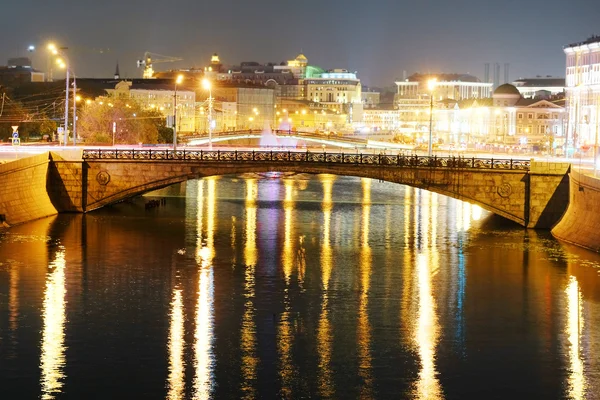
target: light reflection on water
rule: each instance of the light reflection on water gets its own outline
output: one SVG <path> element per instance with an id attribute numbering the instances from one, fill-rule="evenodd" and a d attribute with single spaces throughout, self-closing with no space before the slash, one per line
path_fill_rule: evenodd
<path id="1" fill-rule="evenodd" d="M 335 177 L 331 175 L 321 175 L 319 179 L 323 188 L 323 200 L 322 204 L 323 222 L 323 231 L 321 243 L 321 252 L 320 256 L 321 272 L 322 299 L 317 331 L 318 371 L 318 387 L 319 395 L 324 398 L 333 398 L 335 393 L 335 385 L 333 379 L 331 367 L 333 334 L 329 314 L 329 285 L 333 266 L 331 240 L 332 189 Z"/>
<path id="2" fill-rule="evenodd" d="M 209 178 L 188 182 L 185 189 L 168 198 L 167 207 L 147 212 L 136 202 L 85 216 L 62 216 L 46 223 L 47 232 L 28 234 L 28 227 L 15 228 L 0 238 L 0 283 L 5 289 L 6 306 L 0 309 L 0 382 L 6 390 L 30 390 L 17 398 L 91 397 L 82 381 L 93 374 L 102 380 L 112 372 L 97 367 L 106 357 L 121 353 L 127 364 L 111 359 L 107 362 L 117 375 L 133 374 L 130 380 L 95 389 L 94 395 L 104 396 L 133 387 L 130 398 L 391 398 L 435 399 L 509 397 L 513 393 L 527 393 L 529 398 L 592 398 L 599 389 L 597 352 L 600 347 L 600 280 L 594 268 L 600 267 L 600 256 L 574 252 L 541 233 L 501 225 L 480 208 L 428 192 L 369 180 L 322 175 L 315 178 L 303 176 L 257 176 Z M 135 342 L 121 327 L 135 318 Z M 84 254 L 85 260 L 69 259 L 66 254 Z M 108 343 L 108 349 L 94 350 L 94 343 Z M 135 363 L 142 378 L 136 378 L 130 364 Z M 37 349 L 32 362 L 29 349 Z"/>
<path id="3" fill-rule="evenodd" d="M 574 276 L 570 276 L 565 292 L 567 299 L 567 323 L 565 332 L 568 338 L 569 347 L 568 351 L 570 364 L 569 366 L 568 391 L 568 398 L 577 400 L 585 398 L 586 390 L 586 381 L 584 367 L 584 363 L 581 357 L 580 340 L 581 342 L 581 333 L 584 327 L 584 319 L 582 313 L 582 306 L 581 295 L 577 280 Z"/>
<path id="4" fill-rule="evenodd" d="M 245 211 L 245 219 L 246 223 L 244 235 L 245 239 L 244 243 L 244 292 L 243 297 L 245 298 L 243 315 L 241 325 L 241 389 L 243 398 L 248 399 L 257 398 L 256 385 L 258 360 L 257 357 L 257 344 L 255 319 L 255 308 L 254 304 L 255 296 L 255 270 L 258 259 L 256 238 L 257 234 L 256 224 L 257 218 L 257 205 L 258 185 L 256 179 L 246 179 L 246 186 Z"/>
<path id="5" fill-rule="evenodd" d="M 49 264 L 46 280 L 46 288 L 44 293 L 43 312 L 43 323 L 40 364 L 41 370 L 41 383 L 42 399 L 53 399 L 60 393 L 64 383 L 65 376 L 64 372 L 66 360 L 65 353 L 65 308 L 66 304 L 65 299 L 66 292 L 65 283 L 65 249 L 59 249 L 56 253 L 55 259 Z"/>

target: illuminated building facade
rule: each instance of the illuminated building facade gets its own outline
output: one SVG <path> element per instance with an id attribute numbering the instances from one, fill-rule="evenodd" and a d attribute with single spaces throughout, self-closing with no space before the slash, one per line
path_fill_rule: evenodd
<path id="1" fill-rule="evenodd" d="M 481 82 L 478 78 L 468 74 L 419 74 L 417 73 L 404 80 L 395 82 L 397 86 L 397 99 L 416 99 L 429 98 L 430 93 L 427 82 L 435 78 L 436 82 L 436 86 L 434 94 L 435 98 L 439 100 L 447 99 L 460 100 L 476 98 L 479 99 L 491 97 L 493 84 Z"/>
<path id="2" fill-rule="evenodd" d="M 132 81 L 122 81 L 116 84 L 115 89 L 106 89 L 106 92 L 110 95 L 121 98 L 130 98 L 135 100 L 144 107 L 159 110 L 166 118 L 173 115 L 175 89 L 173 83 L 164 83 L 156 82 L 156 80 L 141 79 Z M 195 128 L 195 92 L 184 87 L 178 87 L 177 92 L 177 131 L 189 133 L 194 132 Z"/>
<path id="3" fill-rule="evenodd" d="M 351 73 L 346 70 L 331 70 L 327 72 L 322 73 L 320 77 L 316 77 L 304 80 L 306 96 L 308 100 L 317 103 L 322 103 L 328 108 L 337 112 L 349 114 L 350 118 L 349 122 L 358 121 L 362 120 L 362 109 L 361 84 L 355 73 Z"/>
<path id="4" fill-rule="evenodd" d="M 540 98 L 559 95 L 565 92 L 565 78 L 556 78 L 548 76 L 547 77 L 525 78 L 521 78 L 513 82 L 512 85 L 516 87 L 524 98 Z"/>
<path id="5" fill-rule="evenodd" d="M 600 119 L 600 36 L 593 36 L 583 42 L 565 46 L 564 51 L 566 55 L 566 89 L 568 118 L 567 137 L 567 148 L 585 148 L 598 145 L 598 134 Z"/>
<path id="6" fill-rule="evenodd" d="M 525 99 L 516 87 L 510 84 L 505 84 L 498 87 L 494 92 L 492 99 L 474 99 L 457 102 L 438 102 L 434 107 L 434 131 L 438 139 L 445 143 L 461 143 L 485 145 L 490 144 L 513 146 L 539 151 L 557 152 L 564 143 L 565 133 L 565 111 L 561 99 L 557 102 L 544 99 Z"/>

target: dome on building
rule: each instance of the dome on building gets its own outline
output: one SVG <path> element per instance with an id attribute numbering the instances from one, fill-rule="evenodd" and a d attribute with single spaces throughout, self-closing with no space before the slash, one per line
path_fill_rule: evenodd
<path id="1" fill-rule="evenodd" d="M 521 95 L 519 91 L 514 85 L 510 84 L 505 84 L 501 85 L 494 91 L 493 95 L 514 95 L 520 97 Z"/>
<path id="2" fill-rule="evenodd" d="M 295 59 L 296 61 L 303 62 L 307 62 L 307 59 L 302 53 L 298 55 Z"/>

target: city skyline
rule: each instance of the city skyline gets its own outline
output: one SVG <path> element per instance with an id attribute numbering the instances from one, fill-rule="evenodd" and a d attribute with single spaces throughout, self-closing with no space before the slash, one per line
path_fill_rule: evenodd
<path id="1" fill-rule="evenodd" d="M 332 1 L 325 4 L 310 0 L 295 8 L 270 0 L 260 0 L 250 3 L 238 3 L 228 0 L 215 4 L 197 4 L 186 0 L 174 1 L 166 11 L 157 1 L 133 2 L 122 5 L 113 0 L 98 3 L 85 1 L 70 5 L 66 1 L 53 6 L 39 0 L 3 6 L 13 15 L 29 15 L 24 22 L 15 18 L 9 19 L 0 27 L 0 35 L 11 39 L 0 42 L 1 64 L 11 57 L 30 56 L 36 69 L 45 70 L 47 58 L 45 44 L 51 41 L 68 48 L 75 73 L 86 78 L 111 76 L 118 61 L 122 78 L 142 77 L 136 63 L 146 51 L 184 58 L 181 62 L 158 64 L 156 70 L 198 67 L 208 64 L 211 54 L 218 53 L 224 64 L 232 65 L 242 61 L 281 62 L 303 52 L 311 64 L 328 68 L 343 68 L 357 72 L 364 84 L 370 86 L 391 86 L 395 80 L 414 72 L 429 73 L 452 72 L 469 73 L 483 79 L 485 63 L 510 64 L 509 80 L 540 75 L 565 76 L 564 45 L 584 40 L 600 31 L 596 22 L 600 12 L 600 5 L 580 0 L 570 3 L 569 8 L 556 1 L 531 0 L 520 4 L 484 4 L 470 0 L 463 1 L 460 5 L 433 0 L 425 4 L 374 2 L 367 3 Z M 38 49 L 31 53 L 26 50 L 32 43 Z"/>

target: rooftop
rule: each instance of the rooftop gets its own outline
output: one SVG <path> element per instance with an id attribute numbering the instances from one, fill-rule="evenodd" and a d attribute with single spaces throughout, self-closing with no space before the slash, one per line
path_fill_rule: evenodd
<path id="1" fill-rule="evenodd" d="M 600 35 L 593 35 L 584 41 L 576 43 L 574 43 L 564 46 L 564 48 L 578 47 L 578 46 L 595 43 L 600 43 Z"/>

